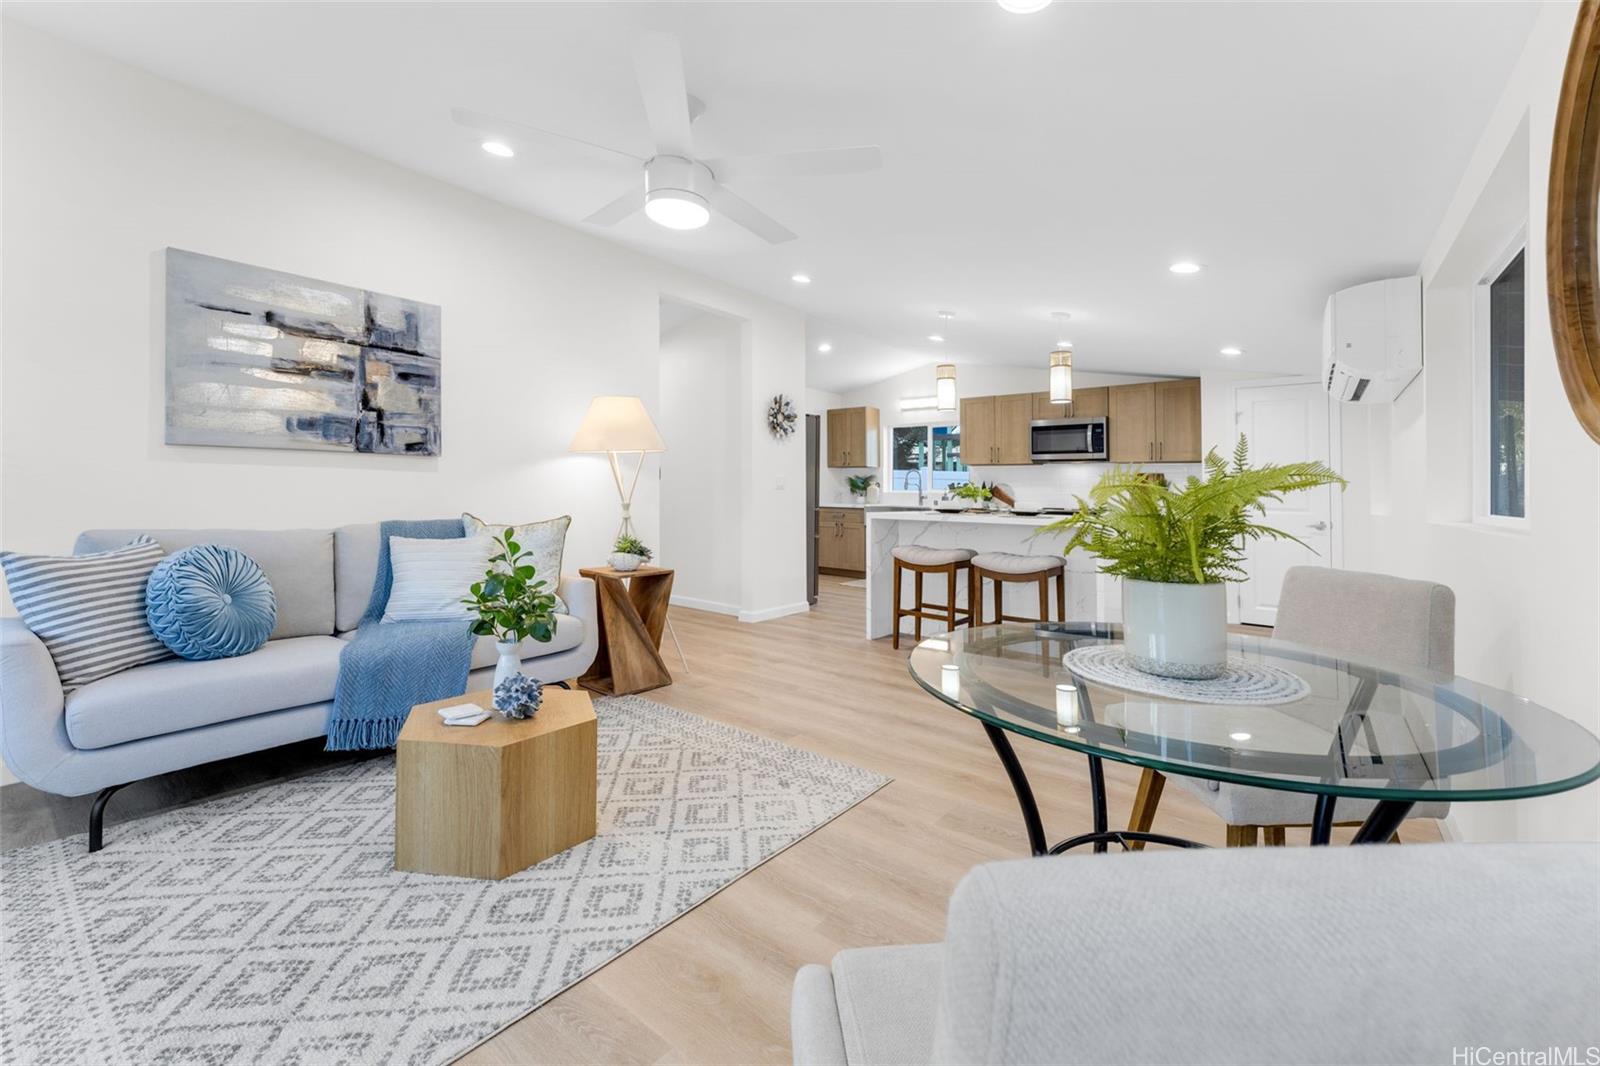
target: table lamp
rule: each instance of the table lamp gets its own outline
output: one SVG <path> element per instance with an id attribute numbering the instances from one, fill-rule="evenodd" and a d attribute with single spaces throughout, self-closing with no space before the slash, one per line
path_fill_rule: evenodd
<path id="1" fill-rule="evenodd" d="M 608 456 L 621 504 L 622 517 L 618 536 L 633 535 L 630 510 L 632 498 L 643 466 L 645 454 L 665 452 L 665 445 L 639 397 L 633 396 L 598 396 L 593 399 L 583 420 L 569 447 L 571 453 L 604 454 Z M 620 455 L 637 453 L 638 460 L 630 482 L 625 487 Z"/>

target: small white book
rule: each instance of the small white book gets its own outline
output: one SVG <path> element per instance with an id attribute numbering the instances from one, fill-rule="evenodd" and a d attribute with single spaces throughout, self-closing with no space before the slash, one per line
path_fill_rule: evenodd
<path id="1" fill-rule="evenodd" d="M 487 713 L 484 709 L 474 703 L 463 703 L 440 708 L 436 711 L 443 720 L 447 723 L 457 720 L 486 717 Z"/>
<path id="2" fill-rule="evenodd" d="M 464 717 L 445 719 L 443 724 L 447 726 L 474 726 L 486 720 L 489 716 L 489 712 L 479 709 L 476 714 Z"/>

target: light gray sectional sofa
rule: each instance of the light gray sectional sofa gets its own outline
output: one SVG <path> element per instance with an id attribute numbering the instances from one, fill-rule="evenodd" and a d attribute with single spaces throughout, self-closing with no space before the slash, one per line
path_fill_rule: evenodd
<path id="1" fill-rule="evenodd" d="M 1600 1043 L 1600 847 L 1590 844 L 1429 845 L 1245 849 L 1040 858 L 979 866 L 958 885 L 950 903 L 945 943 L 843 950 L 828 967 L 809 965 L 797 973 L 792 998 L 793 1061 L 799 1066 L 860 1066 L 866 1064 L 1460 1063 L 1459 1049 L 1576 1049 L 1579 1063 Z"/>
<path id="2" fill-rule="evenodd" d="M 278 606 L 277 623 L 268 643 L 248 655 L 208 661 L 166 660 L 117 673 L 65 695 L 46 647 L 16 618 L 0 620 L 0 750 L 13 773 L 31 786 L 57 795 L 82 795 L 194 765 L 323 735 L 338 673 L 340 651 L 365 612 L 376 574 L 379 526 L 375 523 L 328 529 L 273 531 L 237 530 L 91 530 L 80 535 L 74 550 L 81 553 L 122 546 L 142 532 L 151 536 L 169 553 L 195 544 L 212 543 L 239 549 L 257 562 L 273 586 Z M 582 675 L 595 658 L 599 634 L 593 581 L 564 575 L 558 588 L 571 614 L 558 618 L 554 640 L 542 645 L 529 639 L 522 646 L 524 673 L 550 683 Z M 485 636 L 474 649 L 469 688 L 488 687 L 496 657 L 493 639 Z M 91 849 L 97 847 L 104 795 L 91 818 Z"/>

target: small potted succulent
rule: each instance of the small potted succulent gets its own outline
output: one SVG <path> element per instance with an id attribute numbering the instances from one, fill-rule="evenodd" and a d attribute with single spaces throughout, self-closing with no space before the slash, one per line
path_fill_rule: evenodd
<path id="1" fill-rule="evenodd" d="M 615 570 L 626 572 L 633 571 L 653 557 L 653 552 L 636 537 L 631 534 L 621 534 L 615 541 L 613 551 L 608 561 Z"/>
<path id="2" fill-rule="evenodd" d="M 1250 465 L 1247 440 L 1240 436 L 1230 464 L 1213 450 L 1205 457 L 1205 478 L 1191 476 L 1178 488 L 1122 466 L 1105 474 L 1069 517 L 1040 529 L 1037 534 L 1069 535 L 1063 554 L 1081 547 L 1098 559 L 1102 573 L 1122 577 L 1123 640 L 1130 665 L 1147 673 L 1182 679 L 1215 678 L 1227 671 L 1226 582 L 1247 579 L 1244 567 L 1248 542 L 1264 538 L 1302 543 L 1297 537 L 1256 521 L 1265 512 L 1264 501 L 1277 502 L 1287 494 L 1346 482 L 1321 462 Z"/>
<path id="3" fill-rule="evenodd" d="M 878 477 L 874 474 L 859 476 L 847 476 L 847 482 L 852 499 L 856 502 L 865 502 L 869 490 L 875 483 Z"/>
<path id="4" fill-rule="evenodd" d="M 477 616 L 471 628 L 474 635 L 495 637 L 498 654 L 494 683 L 496 688 L 507 678 L 520 674 L 519 644 L 528 637 L 543 643 L 550 641 L 554 633 L 556 600 L 546 581 L 538 576 L 534 566 L 523 561 L 528 555 L 512 537 L 513 529 L 507 528 L 494 542 L 495 552 L 491 555 L 484 579 L 471 585 L 468 596 L 460 600 Z"/>

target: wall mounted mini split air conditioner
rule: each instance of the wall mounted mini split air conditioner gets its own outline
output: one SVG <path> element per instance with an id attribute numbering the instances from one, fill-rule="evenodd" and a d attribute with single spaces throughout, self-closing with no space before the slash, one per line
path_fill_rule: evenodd
<path id="1" fill-rule="evenodd" d="M 1323 327 L 1323 379 L 1328 392 L 1341 402 L 1358 403 L 1389 402 L 1397 398 L 1422 370 L 1422 278 L 1413 276 L 1372 282 L 1341 290 L 1329 297 L 1325 307 Z"/>

